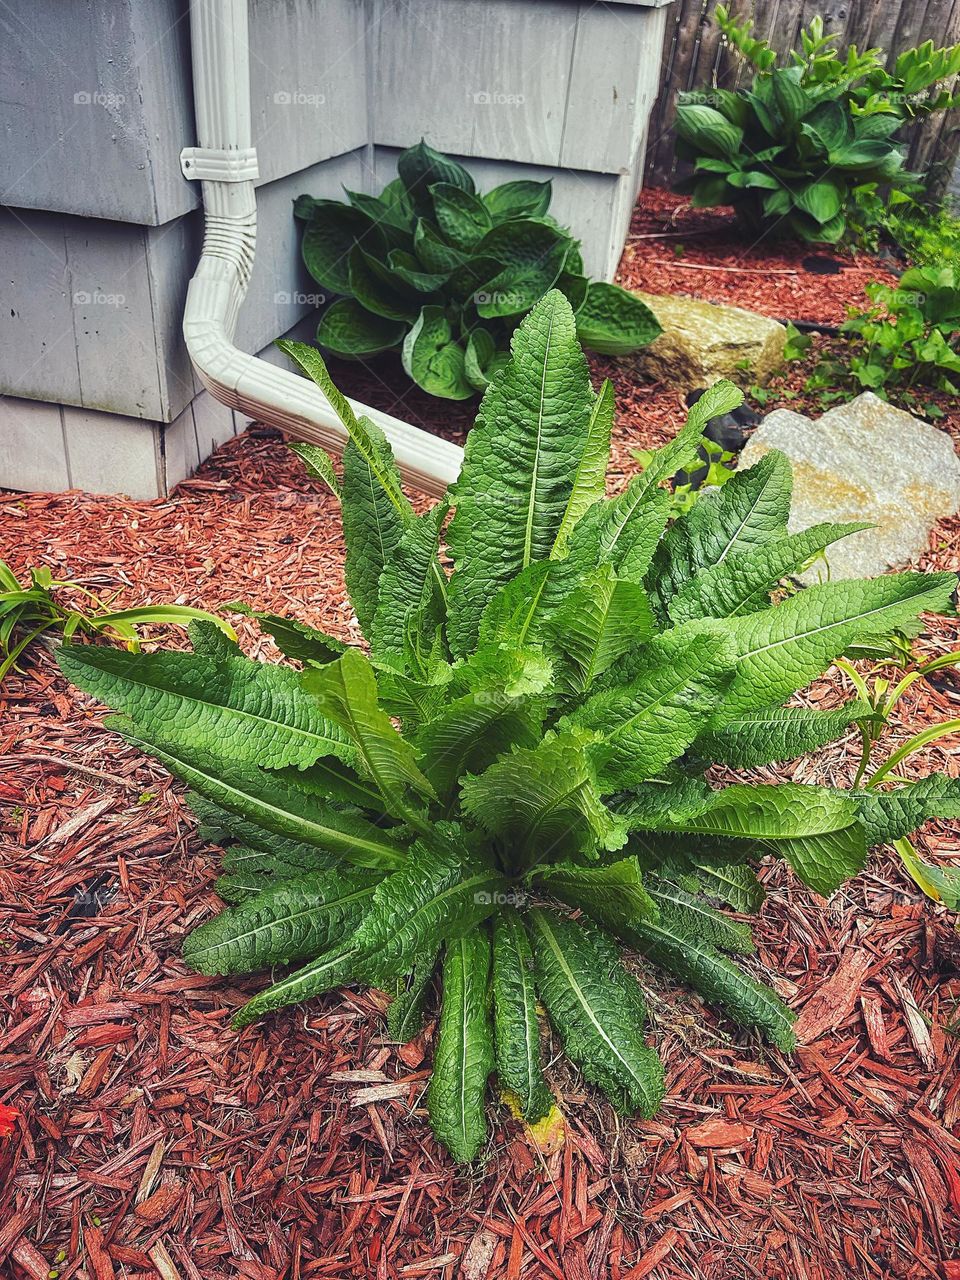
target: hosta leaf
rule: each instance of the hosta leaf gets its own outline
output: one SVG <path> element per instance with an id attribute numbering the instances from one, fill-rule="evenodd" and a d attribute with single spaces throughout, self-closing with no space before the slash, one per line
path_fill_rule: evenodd
<path id="1" fill-rule="evenodd" d="M 404 1045 L 416 1037 L 423 1029 L 425 1004 L 430 990 L 437 962 L 437 950 L 416 961 L 411 971 L 397 981 L 398 989 L 387 1011 L 387 1029 L 391 1038 Z"/>
<path id="2" fill-rule="evenodd" d="M 798 208 L 812 217 L 817 223 L 827 224 L 841 212 L 846 186 L 827 180 L 820 179 L 806 184 L 794 196 L 794 201 Z"/>
<path id="3" fill-rule="evenodd" d="M 503 265 L 503 269 L 484 283 L 483 292 L 476 297 L 477 312 L 484 318 L 524 315 L 551 289 L 563 270 L 568 256 L 570 236 L 549 221 L 530 219 L 504 222 L 493 228 L 478 244 L 475 251 L 482 256 L 495 259 Z"/>
<path id="4" fill-rule="evenodd" d="M 576 313 L 578 339 L 588 348 L 603 354 L 618 356 L 626 355 L 652 342 L 662 331 L 661 326 L 648 306 L 638 297 L 617 285 L 594 281 L 589 284 L 585 298 Z"/>
<path id="5" fill-rule="evenodd" d="M 495 220 L 501 221 L 524 216 L 539 217 L 546 213 L 549 207 L 552 193 L 552 184 L 550 180 L 542 182 L 530 180 L 513 180 L 499 186 L 482 196 L 483 202 Z"/>
<path id="6" fill-rule="evenodd" d="M 350 204 L 365 213 L 378 228 L 389 243 L 402 245 L 408 241 L 413 229 L 413 211 L 402 185 L 396 180 L 385 188 L 380 197 L 344 188 Z"/>
<path id="7" fill-rule="evenodd" d="M 419 841 L 413 845 L 403 868 L 381 883 L 352 942 L 363 957 L 356 972 L 376 985 L 408 971 L 418 958 L 441 943 L 476 930 L 478 924 L 497 909 L 497 899 L 509 886 L 488 861 L 467 854 L 450 824 L 439 824 L 431 846 Z"/>
<path id="8" fill-rule="evenodd" d="M 223 607 L 256 620 L 262 631 L 270 635 L 285 656 L 308 665 L 322 665 L 335 660 L 350 646 L 343 642 L 298 620 L 267 612 L 254 610 L 237 600 Z"/>
<path id="9" fill-rule="evenodd" d="M 385 248 L 385 243 L 373 220 L 363 211 L 333 200 L 312 200 L 310 210 L 310 220 L 304 232 L 302 243 L 302 257 L 309 274 L 319 283 L 337 294 L 350 295 L 349 261 L 351 252 L 356 242 L 362 239 L 372 247 Z"/>
<path id="10" fill-rule="evenodd" d="M 328 306 L 321 317 L 316 332 L 316 341 L 323 348 L 344 359 L 363 359 L 397 347 L 402 342 L 407 326 L 401 321 L 373 314 L 352 298 L 340 298 Z"/>
<path id="11" fill-rule="evenodd" d="M 475 641 L 481 614 L 493 591 L 532 562 L 549 558 L 572 491 L 572 477 L 587 442 L 594 399 L 585 359 L 577 346 L 572 313 L 563 296 L 553 293 L 537 304 L 512 338 L 512 361 L 485 391 L 476 424 L 467 439 L 463 469 L 454 490 L 456 513 L 448 531 L 448 546 L 456 567 L 450 594 L 451 619 L 448 631 L 456 655 L 469 651 Z"/>
<path id="12" fill-rule="evenodd" d="M 436 222 L 444 238 L 451 244 L 463 250 L 472 250 L 493 225 L 490 214 L 484 202 L 478 197 L 453 184 L 439 182 L 429 188 Z"/>
<path id="13" fill-rule="evenodd" d="M 669 761 L 677 759 L 707 725 L 729 677 L 722 641 L 702 634 L 672 648 L 667 656 L 656 644 L 631 659 L 630 683 L 602 689 L 588 698 L 567 717 L 566 724 L 591 736 L 586 751 L 597 773 L 598 782 L 605 793 L 625 788 L 658 774 Z"/>
<path id="14" fill-rule="evenodd" d="M 587 758 L 580 743 L 571 736 L 560 736 L 545 740 L 534 749 L 519 749 L 498 760 L 479 776 L 466 776 L 462 788 L 462 809 L 487 832 L 508 843 L 514 864 L 522 868 L 547 858 L 551 860 L 594 851 L 598 848 L 619 849 L 626 839 L 619 824 L 601 802 Z"/>
<path id="15" fill-rule="evenodd" d="M 389 320 L 411 323 L 417 315 L 419 301 L 415 292 L 397 288 L 397 278 L 393 276 L 386 264 L 357 244 L 351 251 L 349 264 L 350 294 L 366 311 Z"/>
<path id="16" fill-rule="evenodd" d="M 739 656 L 737 673 L 727 692 L 718 724 L 742 712 L 780 703 L 817 676 L 852 643 L 876 637 L 911 623 L 920 612 L 948 610 L 957 579 L 952 573 L 928 574 L 906 572 L 863 581 L 846 581 L 811 587 L 768 610 L 718 624 L 732 640 Z"/>
<path id="17" fill-rule="evenodd" d="M 650 638 L 654 629 L 654 620 L 645 592 L 637 584 L 616 578 L 610 565 L 603 565 L 585 578 L 582 585 L 573 592 L 558 610 L 548 625 L 554 645 L 566 657 L 565 674 L 567 688 L 580 695 L 589 689 L 595 678 L 607 670 L 628 650 Z"/>
<path id="18" fill-rule="evenodd" d="M 433 788 L 418 766 L 414 749 L 395 729 L 389 717 L 379 706 L 375 674 L 368 660 L 357 650 L 348 650 L 334 663 L 309 671 L 302 676 L 304 686 L 315 698 L 326 716 L 345 731 L 356 749 L 363 766 L 382 794 L 388 806 L 398 816 L 409 816 L 408 789 L 430 798 L 434 796 Z"/>
<path id="19" fill-rule="evenodd" d="M 477 390 L 484 391 L 490 380 L 485 371 L 495 353 L 495 342 L 489 331 L 480 326 L 471 330 L 467 340 L 464 356 L 464 374 L 471 386 Z"/>
<path id="20" fill-rule="evenodd" d="M 239 1029 L 280 1008 L 306 1000 L 346 984 L 351 980 L 355 953 L 347 941 L 264 990 L 242 1007 L 233 1018 L 232 1025 Z"/>
<path id="21" fill-rule="evenodd" d="M 286 668 L 257 662 L 239 656 L 217 660 L 169 650 L 144 655 L 100 646 L 65 646 L 58 651 L 61 668 L 73 683 L 131 717 L 147 736 L 162 739 L 177 736 L 179 726 L 187 726 L 191 748 L 235 761 L 255 763 L 267 768 L 293 765 L 304 767 L 328 754 L 350 761 L 354 754 L 347 734 L 323 713 L 301 688 L 299 674 Z"/>
<path id="22" fill-rule="evenodd" d="M 426 219 L 422 218 L 417 222 L 414 238 L 414 248 L 416 257 L 427 271 L 448 277 L 467 260 L 463 252 L 448 245 Z"/>
<path id="23" fill-rule="evenodd" d="M 678 136 L 698 148 L 698 154 L 703 152 L 719 158 L 732 159 L 740 152 L 743 142 L 743 131 L 728 120 L 718 111 L 709 106 L 697 103 L 682 103 L 677 107 L 675 125 Z"/>
<path id="24" fill-rule="evenodd" d="M 493 1067 L 493 1039 L 488 1000 L 488 982 L 490 963 L 490 944 L 487 929 L 482 929 L 448 944 L 444 957 L 442 1006 L 434 1058 L 433 1073 L 427 1093 L 427 1104 L 432 1130 L 456 1160 L 466 1162 L 476 1157 L 486 1137 L 484 1102 L 487 1080 Z"/>
<path id="25" fill-rule="evenodd" d="M 943 774 L 935 774 L 925 779 L 889 790 L 869 789 L 850 793 L 857 807 L 869 847 L 894 841 L 909 835 L 929 818 L 960 818 L 960 780 L 947 777 Z"/>
<path id="26" fill-rule="evenodd" d="M 280 882 L 192 931 L 184 943 L 183 958 L 190 967 L 205 974 L 241 973 L 313 957 L 330 949 L 356 928 L 379 880 L 377 873 L 359 871 L 322 871 Z"/>
<path id="27" fill-rule="evenodd" d="M 536 908 L 529 913 L 538 989 L 551 1021 L 562 1038 L 567 1055 L 579 1065 L 585 1078 L 601 1087 L 618 1111 L 625 1114 L 637 1111 L 646 1116 L 654 1115 L 664 1094 L 663 1070 L 657 1055 L 645 1045 L 642 1034 L 647 1012 L 638 984 L 621 967 L 617 948 L 608 936 L 584 922 L 576 923 Z"/>
<path id="28" fill-rule="evenodd" d="M 634 856 L 605 865 L 585 866 L 572 863 L 556 863 L 538 868 L 533 881 L 537 886 L 574 908 L 580 908 L 600 924 L 614 932 L 638 920 L 658 918 L 658 908 L 650 894 L 646 891 L 638 862 Z"/>
<path id="29" fill-rule="evenodd" d="M 444 306 L 429 305 L 423 307 L 404 340 L 402 351 L 403 366 L 409 377 L 428 393 L 442 398 L 458 400 L 471 398 L 476 392 L 466 377 L 464 348 L 456 342 Z"/>
<path id="30" fill-rule="evenodd" d="M 696 750 L 705 757 L 733 767 L 751 768 L 769 763 L 793 760 L 809 753 L 841 737 L 854 721 L 870 717 L 871 710 L 859 701 L 852 701 L 838 708 L 827 710 L 815 710 L 803 707 L 773 707 L 744 712 L 729 720 L 720 729 L 709 730 L 697 739 Z"/>
<path id="31" fill-rule="evenodd" d="M 615 409 L 613 390 L 610 380 L 605 380 L 595 398 L 584 445 L 575 473 L 569 497 L 551 553 L 551 559 L 561 558 L 566 552 L 567 545 L 575 527 L 591 506 L 604 495 L 606 474 Z"/>
<path id="32" fill-rule="evenodd" d="M 431 214 L 433 210 L 430 189 L 436 183 L 450 184 L 472 194 L 475 188 L 472 177 L 463 166 L 432 148 L 421 139 L 419 143 L 402 152 L 397 161 L 398 176 L 417 212 Z"/>
<path id="33" fill-rule="evenodd" d="M 740 1025 L 759 1029 L 776 1045 L 787 1053 L 794 1048 L 795 1040 L 792 1028 L 793 1015 L 774 992 L 753 978 L 720 953 L 703 938 L 689 932 L 685 921 L 663 904 L 658 921 L 638 924 L 630 931 L 629 944 L 658 965 L 695 989 L 710 1003 L 722 1006 Z"/>
<path id="34" fill-rule="evenodd" d="M 493 943 L 493 986 L 496 1065 L 500 1086 L 511 1091 L 516 1099 L 520 1113 L 528 1123 L 534 1123 L 546 1116 L 555 1102 L 543 1074 L 541 1062 L 533 958 L 529 939 L 522 919 L 512 907 L 506 906 L 494 920 Z"/>
<path id="35" fill-rule="evenodd" d="M 842 524 L 823 523 L 773 542 L 732 551 L 720 562 L 698 572 L 683 585 L 669 603 L 668 612 L 674 624 L 705 617 L 727 618 L 768 608 L 770 593 L 783 577 L 803 567 L 809 559 L 833 543 L 852 534 L 873 527 L 866 523 Z"/>
<path id="36" fill-rule="evenodd" d="M 172 773 L 217 806 L 236 813 L 256 826 L 339 855 L 346 861 L 361 866 L 390 869 L 403 864 L 404 850 L 387 832 L 358 816 L 338 809 L 328 802 L 275 774 L 247 765 L 231 765 L 219 759 L 177 746 L 151 743 L 137 727 L 128 724 L 117 726 L 125 738 L 155 757 Z"/>
<path id="37" fill-rule="evenodd" d="M 433 294 L 440 290 L 446 281 L 449 274 L 449 270 L 431 271 L 424 271 L 418 259 L 412 254 L 401 249 L 392 249 L 388 256 L 388 266 L 398 279 L 418 292 L 425 294 Z"/>
<path id="38" fill-rule="evenodd" d="M 445 580 L 437 558 L 440 531 L 448 510 L 445 502 L 441 502 L 406 526 L 397 544 L 384 564 L 379 581 L 377 609 L 373 624 L 371 646 L 375 655 L 403 655 L 410 621 L 414 617 L 427 635 L 444 619 L 443 597 Z"/>

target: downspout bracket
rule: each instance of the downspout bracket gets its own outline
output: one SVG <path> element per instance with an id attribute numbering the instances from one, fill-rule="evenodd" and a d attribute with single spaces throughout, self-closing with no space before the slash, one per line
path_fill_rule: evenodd
<path id="1" fill-rule="evenodd" d="M 189 147 L 182 150 L 180 156 L 181 169 L 185 178 L 192 180 L 227 182 L 240 182 L 257 181 L 259 177 L 257 152 L 255 147 L 228 150 L 198 147 Z"/>

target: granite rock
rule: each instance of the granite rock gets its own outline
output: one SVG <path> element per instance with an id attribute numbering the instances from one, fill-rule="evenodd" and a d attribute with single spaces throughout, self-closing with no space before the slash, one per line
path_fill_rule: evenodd
<path id="1" fill-rule="evenodd" d="M 783 451 L 791 460 L 794 480 L 790 533 L 823 521 L 838 522 L 871 521 L 876 527 L 839 541 L 825 552 L 833 580 L 872 576 L 916 562 L 926 550 L 930 531 L 937 520 L 955 514 L 960 508 L 960 462 L 948 435 L 866 391 L 846 404 L 836 406 L 815 420 L 790 410 L 778 410 L 768 415 L 749 441 L 740 458 L 740 467 L 750 466 L 771 448 Z M 800 577 L 813 582 L 824 576 L 822 563 Z"/>
<path id="2" fill-rule="evenodd" d="M 706 387 L 724 377 L 745 386 L 765 383 L 782 364 L 787 329 L 777 321 L 740 308 L 680 296 L 652 295 L 637 291 L 637 295 L 652 309 L 663 329 L 662 335 L 635 355 L 638 367 L 647 376 L 684 389 Z"/>

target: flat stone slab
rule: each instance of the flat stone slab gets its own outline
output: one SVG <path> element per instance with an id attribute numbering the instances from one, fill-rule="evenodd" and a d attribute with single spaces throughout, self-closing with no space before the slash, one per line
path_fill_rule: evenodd
<path id="1" fill-rule="evenodd" d="M 636 291 L 637 296 L 652 309 L 664 331 L 652 344 L 637 353 L 638 368 L 647 376 L 685 390 L 709 386 L 722 378 L 728 378 L 744 386 L 765 383 L 783 363 L 787 329 L 777 321 L 740 308 L 672 295 L 653 295 Z"/>
<path id="2" fill-rule="evenodd" d="M 739 467 L 748 467 L 773 448 L 788 455 L 793 469 L 793 504 L 788 530 L 795 532 L 820 522 L 872 521 L 876 527 L 841 540 L 825 551 L 833 580 L 875 576 L 917 561 L 926 550 L 930 531 L 937 520 L 955 514 L 960 508 L 960 461 L 947 434 L 867 391 L 846 404 L 835 406 L 816 420 L 790 410 L 776 410 L 766 417 L 741 454 Z M 805 581 L 818 581 L 823 575 L 822 565 L 800 576 Z"/>

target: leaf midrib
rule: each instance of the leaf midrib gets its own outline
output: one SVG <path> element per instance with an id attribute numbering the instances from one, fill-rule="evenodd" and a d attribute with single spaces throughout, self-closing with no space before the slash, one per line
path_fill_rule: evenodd
<path id="1" fill-rule="evenodd" d="M 196 776 L 209 779 L 218 787 L 248 804 L 252 803 L 262 809 L 276 814 L 287 822 L 293 822 L 318 833 L 322 833 L 322 840 L 332 852 L 344 852 L 349 854 L 352 849 L 365 850 L 385 859 L 390 866 L 397 868 L 403 865 L 403 856 L 394 846 L 381 844 L 357 835 L 345 833 L 324 826 L 313 820 L 280 808 L 261 798 L 252 796 L 220 778 L 184 761 L 178 761 L 183 769 Z M 153 754 L 158 754 L 158 750 L 144 741 L 143 746 Z M 178 760 L 178 757 L 163 753 L 168 759 Z"/>
<path id="2" fill-rule="evenodd" d="M 290 925 L 306 917 L 331 910 L 341 905 L 372 894 L 376 886 L 366 886 L 322 902 L 315 902 L 294 912 L 249 929 L 226 940 L 211 944 L 197 951 L 190 951 L 191 958 L 198 958 L 239 946 L 247 940 L 268 932 L 277 926 Z"/>
<path id="3" fill-rule="evenodd" d="M 544 407 L 546 391 L 547 370 L 550 360 L 555 314 L 555 308 L 550 311 L 544 349 L 544 355 L 541 372 L 540 390 L 537 419 L 537 429 L 529 494 L 522 565 L 524 569 L 531 562 L 532 552 L 533 525 L 536 512 L 536 497 L 545 411 Z"/>
<path id="4" fill-rule="evenodd" d="M 253 721 L 271 727 L 275 730 L 301 737 L 312 743 L 329 743 L 335 750 L 323 753 L 337 756 L 342 759 L 342 753 L 350 751 L 349 743 L 341 739 L 325 737 L 313 731 L 243 708 L 210 700 L 178 690 L 173 691 L 156 684 L 149 683 L 132 675 L 119 675 L 109 672 L 115 679 L 128 682 L 143 690 L 152 690 L 164 697 L 175 698 L 195 705 Z M 95 667 L 99 671 L 104 672 L 105 668 Z M 267 665 L 266 670 L 273 669 Z"/>
<path id="5" fill-rule="evenodd" d="M 887 601 L 883 604 L 861 613 L 836 620 L 824 625 L 801 632 L 795 632 L 788 636 L 740 654 L 741 661 L 797 641 L 806 639 L 850 624 L 859 622 L 886 611 L 908 603 L 914 598 L 921 597 L 931 591 L 931 586 L 919 588 L 911 595 Z M 802 601 L 803 596 L 793 597 Z"/>
<path id="6" fill-rule="evenodd" d="M 640 1087 L 645 1097 L 650 1097 L 645 1082 L 635 1071 L 628 1060 L 624 1058 L 597 1018 L 583 990 L 569 965 L 547 920 L 541 916 L 538 920 L 538 925 L 563 972 L 571 989 L 577 998 L 583 1010 L 603 1041 Z"/>

